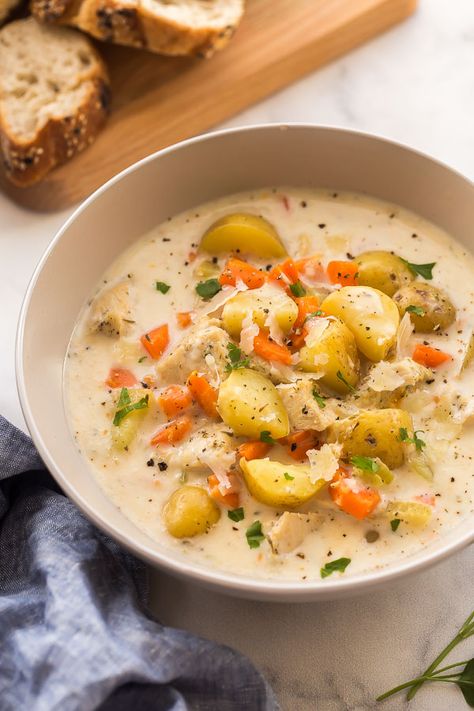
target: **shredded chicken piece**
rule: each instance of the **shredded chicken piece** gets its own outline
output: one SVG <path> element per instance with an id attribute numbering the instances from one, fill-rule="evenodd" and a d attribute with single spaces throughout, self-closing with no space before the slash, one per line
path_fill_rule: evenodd
<path id="1" fill-rule="evenodd" d="M 120 283 L 100 293 L 93 303 L 91 312 L 90 327 L 91 332 L 101 333 L 107 336 L 115 337 L 124 335 L 127 329 L 127 321 L 132 321 L 129 299 L 129 285 L 126 281 Z"/>
<path id="2" fill-rule="evenodd" d="M 365 379 L 358 388 L 357 392 L 348 399 L 362 409 L 377 408 L 385 408 L 393 406 L 403 397 L 412 392 L 432 377 L 431 371 L 409 358 L 405 358 L 395 362 L 381 361 L 372 367 Z"/>
<path id="3" fill-rule="evenodd" d="M 192 433 L 188 439 L 180 443 L 179 447 L 170 447 L 170 452 L 167 456 L 167 462 L 172 466 L 178 467 L 186 471 L 210 469 L 218 478 L 224 494 L 236 490 L 235 483 L 228 476 L 229 471 L 235 463 L 237 447 L 239 443 L 230 430 L 222 423 L 216 423 L 201 428 Z"/>
<path id="4" fill-rule="evenodd" d="M 310 429 L 318 431 L 323 431 L 337 420 L 357 412 L 357 408 L 335 398 L 325 398 L 324 407 L 320 406 L 314 397 L 313 392 L 315 381 L 312 377 L 303 379 L 299 373 L 300 379 L 293 383 L 276 385 L 289 417 L 291 430 Z"/>
<path id="5" fill-rule="evenodd" d="M 203 317 L 187 331 L 182 339 L 173 349 L 170 354 L 159 361 L 155 367 L 157 376 L 161 383 L 185 384 L 190 373 L 195 370 L 201 372 L 213 381 L 225 377 L 225 369 L 228 362 L 228 351 L 229 335 L 219 326 L 220 320 Z M 207 356 L 213 356 L 212 362 Z"/>
<path id="6" fill-rule="evenodd" d="M 285 511 L 282 515 L 271 528 L 268 537 L 273 553 L 278 554 L 283 554 L 288 553 L 299 547 L 308 534 L 318 529 L 323 520 L 323 515 L 314 512 L 304 513 L 297 513 Z"/>

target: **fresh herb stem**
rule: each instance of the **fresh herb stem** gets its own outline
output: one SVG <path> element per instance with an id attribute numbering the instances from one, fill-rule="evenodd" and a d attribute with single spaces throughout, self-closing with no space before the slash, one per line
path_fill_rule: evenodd
<path id="1" fill-rule="evenodd" d="M 377 697 L 376 701 L 380 702 L 399 692 L 411 687 L 413 689 L 417 685 L 422 685 L 425 681 L 449 683 L 449 682 L 456 683 L 459 681 L 459 675 L 448 675 L 444 676 L 430 675 L 425 674 L 404 683 Z M 474 682 L 463 681 L 463 685 L 470 686 L 474 686 Z M 408 693 L 407 698 L 408 700 Z"/>
<path id="2" fill-rule="evenodd" d="M 461 641 L 474 634 L 474 610 L 464 622 L 459 631 L 452 641 L 444 648 L 432 663 L 426 670 L 422 676 L 423 677 L 431 675 L 436 670 L 439 665 Z M 413 685 L 407 695 L 407 700 L 411 700 L 415 695 L 426 679 L 423 678 L 422 680 Z"/>
<path id="3" fill-rule="evenodd" d="M 425 681 L 448 683 L 455 683 L 460 689 L 469 705 L 473 706 L 471 693 L 468 689 L 474 688 L 474 681 L 472 677 L 472 669 L 473 659 L 450 664 L 443 667 L 438 667 L 441 663 L 453 650 L 458 644 L 469 637 L 474 635 L 474 610 L 464 622 L 456 635 L 452 640 L 421 675 L 389 690 L 378 697 L 376 701 L 382 701 L 399 692 L 408 689 L 407 696 L 408 701 L 412 699 Z M 450 671 L 458 668 L 458 671 Z"/>

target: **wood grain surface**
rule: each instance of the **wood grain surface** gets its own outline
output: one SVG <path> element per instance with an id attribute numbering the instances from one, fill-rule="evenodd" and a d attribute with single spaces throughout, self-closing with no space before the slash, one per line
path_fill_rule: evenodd
<path id="1" fill-rule="evenodd" d="M 93 145 L 69 163 L 55 170 L 40 184 L 24 189 L 14 188 L 1 176 L 1 186 L 15 201 L 26 207 L 40 211 L 59 210 L 80 201 L 116 173 L 143 157 L 170 144 L 203 132 L 404 19 L 414 11 L 418 0 L 248 0 L 246 14 L 231 44 L 209 60 L 161 57 L 144 51 L 104 44 L 97 44 L 109 67 L 113 94 L 112 111 L 108 125 Z"/>

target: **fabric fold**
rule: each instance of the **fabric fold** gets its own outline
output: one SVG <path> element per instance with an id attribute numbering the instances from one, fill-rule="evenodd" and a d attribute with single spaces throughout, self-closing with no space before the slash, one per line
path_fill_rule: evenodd
<path id="1" fill-rule="evenodd" d="M 146 613 L 148 591 L 146 566 L 131 556 L 95 528 L 60 491 L 44 467 L 30 439 L 0 416 L 0 711 L 88 711 L 99 708 L 109 711 L 131 709 L 165 711 L 274 711 L 279 707 L 268 684 L 248 659 L 229 648 L 195 636 L 185 631 L 161 625 Z"/>

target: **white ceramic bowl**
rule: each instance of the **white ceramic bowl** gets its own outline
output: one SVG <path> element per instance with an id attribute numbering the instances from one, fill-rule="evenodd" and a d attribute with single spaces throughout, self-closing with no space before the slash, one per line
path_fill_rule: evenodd
<path id="1" fill-rule="evenodd" d="M 421 569 L 448 556 L 474 540 L 474 520 L 466 521 L 433 544 L 394 565 L 366 574 L 306 583 L 268 581 L 238 576 L 202 567 L 181 559 L 144 535 L 104 496 L 75 445 L 70 433 L 64 407 L 62 378 L 65 353 L 79 311 L 105 269 L 128 245 L 169 216 L 223 195 L 261 187 L 285 185 L 344 189 L 365 192 L 409 209 L 434 222 L 470 248 L 474 246 L 474 186 L 466 178 L 428 157 L 393 142 L 352 131 L 308 125 L 266 125 L 215 133 L 192 139 L 149 156 L 116 176 L 84 202 L 60 230 L 38 265 L 27 292 L 20 318 L 17 343 L 17 375 L 19 394 L 26 422 L 41 456 L 62 489 L 98 527 L 150 564 L 224 592 L 251 598 L 296 601 L 326 599 L 360 592 Z"/>

